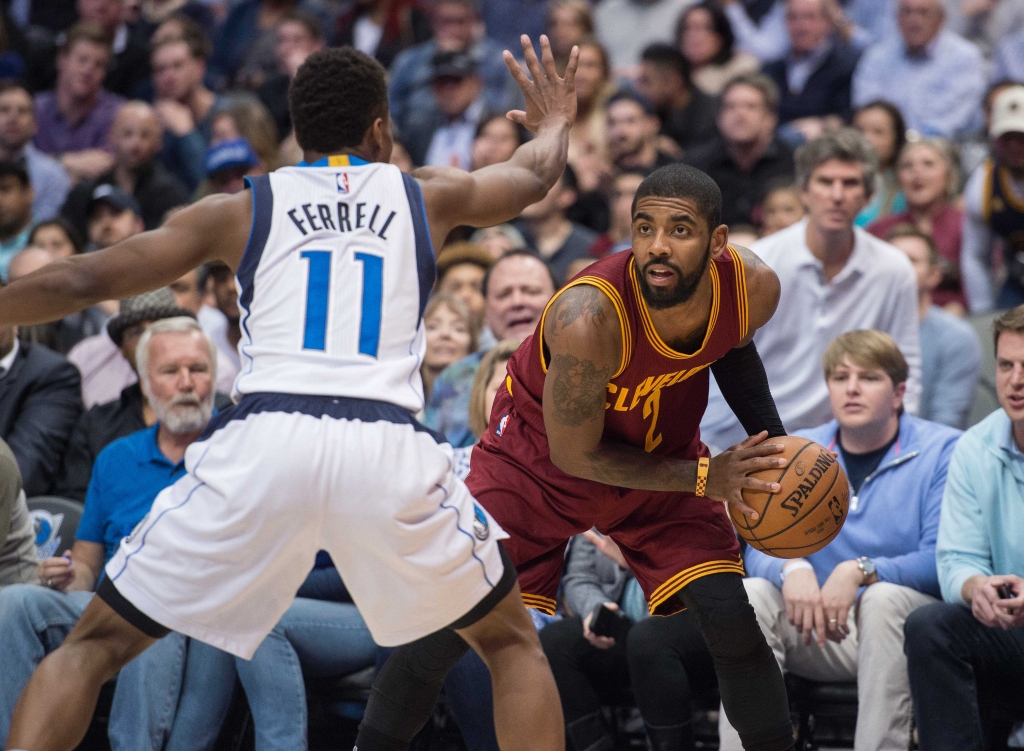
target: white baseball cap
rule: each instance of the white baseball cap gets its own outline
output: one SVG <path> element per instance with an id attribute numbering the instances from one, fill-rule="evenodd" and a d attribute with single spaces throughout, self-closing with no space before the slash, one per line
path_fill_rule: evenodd
<path id="1" fill-rule="evenodd" d="M 997 138 L 1009 132 L 1015 132 L 1024 133 L 1024 85 L 1015 85 L 998 94 L 993 103 L 991 123 L 989 134 L 991 138 Z"/>

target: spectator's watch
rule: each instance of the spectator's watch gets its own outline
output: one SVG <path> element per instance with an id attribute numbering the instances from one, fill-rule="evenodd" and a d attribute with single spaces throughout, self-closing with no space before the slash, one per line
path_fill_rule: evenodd
<path id="1" fill-rule="evenodd" d="M 866 583 L 869 578 L 876 573 L 876 567 L 872 560 L 864 556 L 863 556 L 855 560 L 862 573 L 862 583 Z"/>

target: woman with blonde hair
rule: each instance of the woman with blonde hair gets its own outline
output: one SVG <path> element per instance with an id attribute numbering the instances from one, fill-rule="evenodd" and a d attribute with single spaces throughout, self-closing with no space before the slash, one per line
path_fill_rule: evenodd
<path id="1" fill-rule="evenodd" d="M 423 318 L 426 337 L 426 350 L 421 368 L 425 398 L 429 399 L 436 377 L 448 366 L 466 357 L 476 350 L 479 329 L 465 304 L 457 298 L 447 295 L 438 295 L 432 297 L 425 310 Z"/>
<path id="2" fill-rule="evenodd" d="M 955 312 L 963 312 L 966 308 L 966 300 L 961 286 L 960 263 L 963 211 L 955 202 L 960 190 L 959 160 L 952 143 L 940 138 L 929 138 L 908 143 L 902 148 L 896 161 L 897 180 L 906 201 L 906 209 L 873 222 L 867 229 L 876 236 L 884 239 L 893 228 L 902 224 L 911 224 L 933 239 L 942 261 L 942 280 L 933 294 L 934 303 L 942 307 L 954 306 Z"/>

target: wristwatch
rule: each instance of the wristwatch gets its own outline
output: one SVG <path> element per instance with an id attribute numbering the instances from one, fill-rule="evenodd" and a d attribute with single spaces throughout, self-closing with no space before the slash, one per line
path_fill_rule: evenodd
<path id="1" fill-rule="evenodd" d="M 868 578 L 876 573 L 876 567 L 872 560 L 864 556 L 863 556 L 856 559 L 858 567 L 859 567 L 862 573 L 862 583 L 866 582 Z"/>

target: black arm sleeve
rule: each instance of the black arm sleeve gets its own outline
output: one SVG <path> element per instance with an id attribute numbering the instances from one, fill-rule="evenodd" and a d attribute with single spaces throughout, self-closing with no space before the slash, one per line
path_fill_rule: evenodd
<path id="1" fill-rule="evenodd" d="M 710 367 L 725 399 L 749 436 L 755 435 L 767 429 L 769 437 L 787 435 L 770 391 L 765 369 L 754 343 L 750 343 L 744 347 L 733 349 Z"/>

